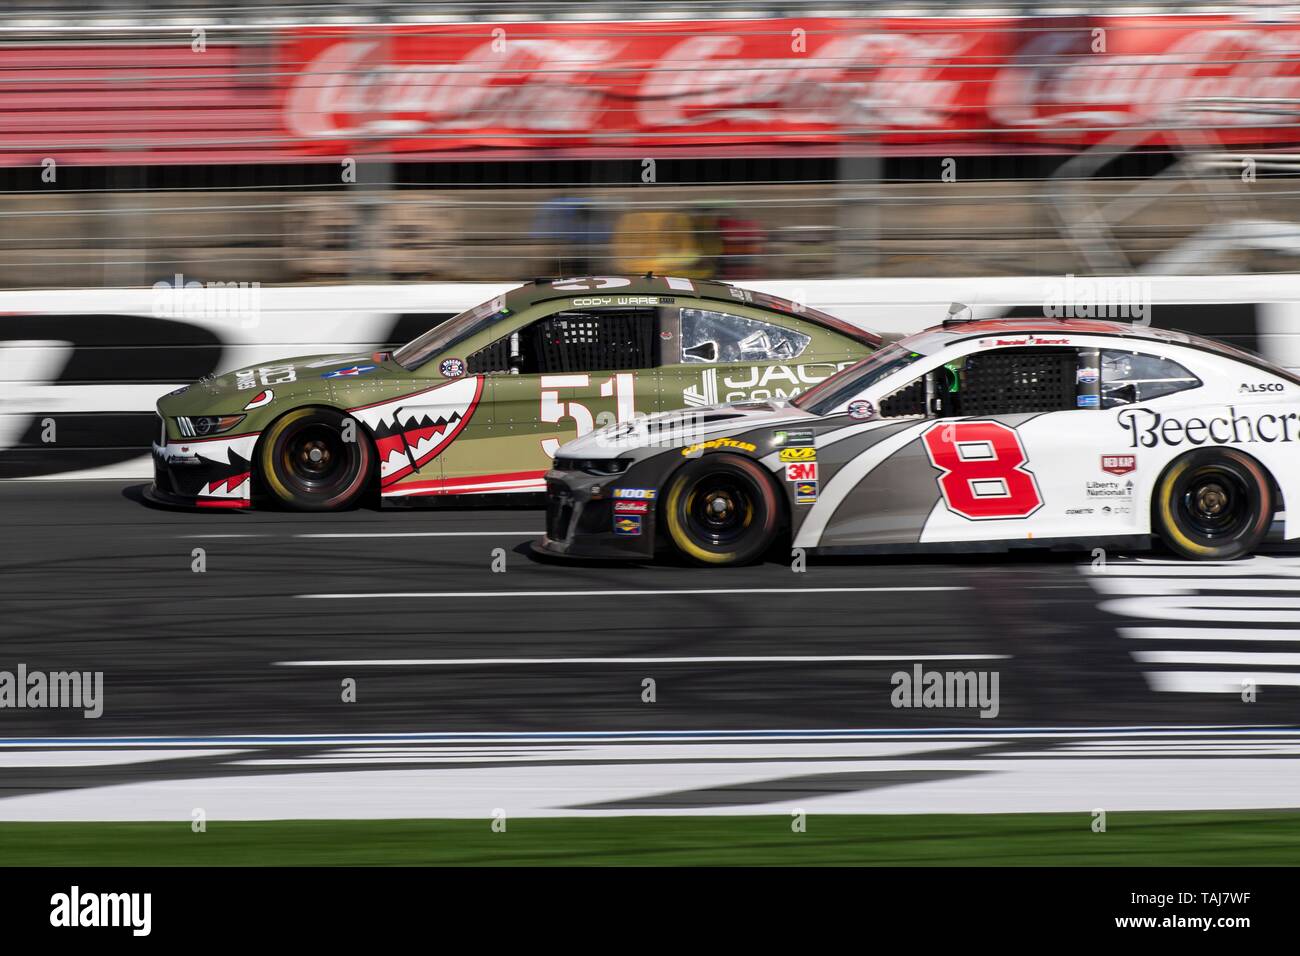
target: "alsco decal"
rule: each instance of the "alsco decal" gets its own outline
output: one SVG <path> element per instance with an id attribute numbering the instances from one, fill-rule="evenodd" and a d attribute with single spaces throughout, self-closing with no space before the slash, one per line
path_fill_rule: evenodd
<path id="1" fill-rule="evenodd" d="M 687 457 L 699 454 L 707 450 L 728 449 L 749 452 L 757 451 L 757 446 L 751 443 L 739 441 L 727 438 L 720 438 L 697 443 L 686 447 L 681 450 L 682 456 Z"/>

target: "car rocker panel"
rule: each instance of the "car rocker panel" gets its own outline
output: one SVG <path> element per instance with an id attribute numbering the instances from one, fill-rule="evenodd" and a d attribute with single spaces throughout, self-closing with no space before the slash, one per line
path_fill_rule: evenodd
<path id="1" fill-rule="evenodd" d="M 1142 544 L 1157 534 L 1186 556 L 1214 558 L 1239 554 L 1238 541 L 1257 542 L 1287 498 L 1300 502 L 1300 383 L 1292 374 L 1248 354 L 1196 337 L 1109 322 L 1008 321 L 955 323 L 902 340 L 793 403 L 700 408 L 700 426 L 673 444 L 672 434 L 601 430 L 561 448 L 548 479 L 552 497 L 563 496 L 589 510 L 595 484 L 608 508 L 569 527 L 551 522 L 540 549 L 569 556 L 628 554 L 649 557 L 663 540 L 664 501 L 682 470 L 684 450 L 753 460 L 776 488 L 793 548 L 862 552 L 935 548 L 992 549 L 1030 545 Z M 654 501 L 634 532 L 619 540 L 612 502 L 621 489 L 639 489 Z M 612 454 L 631 464 L 614 480 L 600 480 L 562 463 L 582 462 L 597 472 Z M 1287 539 L 1300 536 L 1298 521 L 1285 527 Z"/>

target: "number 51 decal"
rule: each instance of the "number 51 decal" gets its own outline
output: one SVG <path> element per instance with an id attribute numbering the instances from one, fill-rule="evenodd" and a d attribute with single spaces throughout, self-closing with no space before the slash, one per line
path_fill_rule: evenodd
<path id="1" fill-rule="evenodd" d="M 924 433 L 922 440 L 931 462 L 941 473 L 937 481 L 949 511 L 973 520 L 1028 517 L 1044 504 L 1034 475 L 1023 468 L 1028 458 L 1018 434 L 1013 428 L 997 422 L 952 422 L 936 424 Z"/>
<path id="2" fill-rule="evenodd" d="M 566 417 L 575 421 L 577 437 L 592 431 L 596 424 L 594 416 L 587 406 L 577 401 L 560 399 L 560 389 L 590 387 L 590 375 L 582 374 L 544 375 L 540 377 L 540 421 L 550 423 L 557 423 Z M 616 422 L 630 421 L 634 416 L 634 373 L 624 372 L 615 374 L 600 384 L 600 395 L 604 398 L 615 397 Z M 542 451 L 549 457 L 553 457 L 560 446 L 560 441 L 552 437 L 541 440 Z"/>

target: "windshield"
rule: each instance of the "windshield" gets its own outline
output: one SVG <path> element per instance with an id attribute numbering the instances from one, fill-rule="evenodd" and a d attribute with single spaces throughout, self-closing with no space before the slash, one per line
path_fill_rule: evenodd
<path id="1" fill-rule="evenodd" d="M 509 312 L 505 307 L 505 296 L 501 295 L 466 311 L 436 326 L 395 351 L 392 358 L 407 370 L 415 370 L 424 364 L 432 357 L 461 342 L 493 324 Z"/>
<path id="2" fill-rule="evenodd" d="M 818 415 L 824 415 L 883 378 L 923 357 L 922 354 L 902 348 L 896 344 L 891 344 L 852 366 L 827 379 L 791 401 L 795 406 Z"/>

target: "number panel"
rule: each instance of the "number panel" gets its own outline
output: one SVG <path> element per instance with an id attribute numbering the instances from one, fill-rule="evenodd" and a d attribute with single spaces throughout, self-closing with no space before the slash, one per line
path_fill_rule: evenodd
<path id="1" fill-rule="evenodd" d="M 1019 435 L 1012 427 L 996 422 L 940 422 L 924 432 L 922 439 L 931 463 L 940 472 L 938 482 L 945 504 L 950 511 L 971 520 L 1025 518 L 1042 508 L 1043 500 L 1034 474 L 1024 468 L 1028 458 Z"/>

